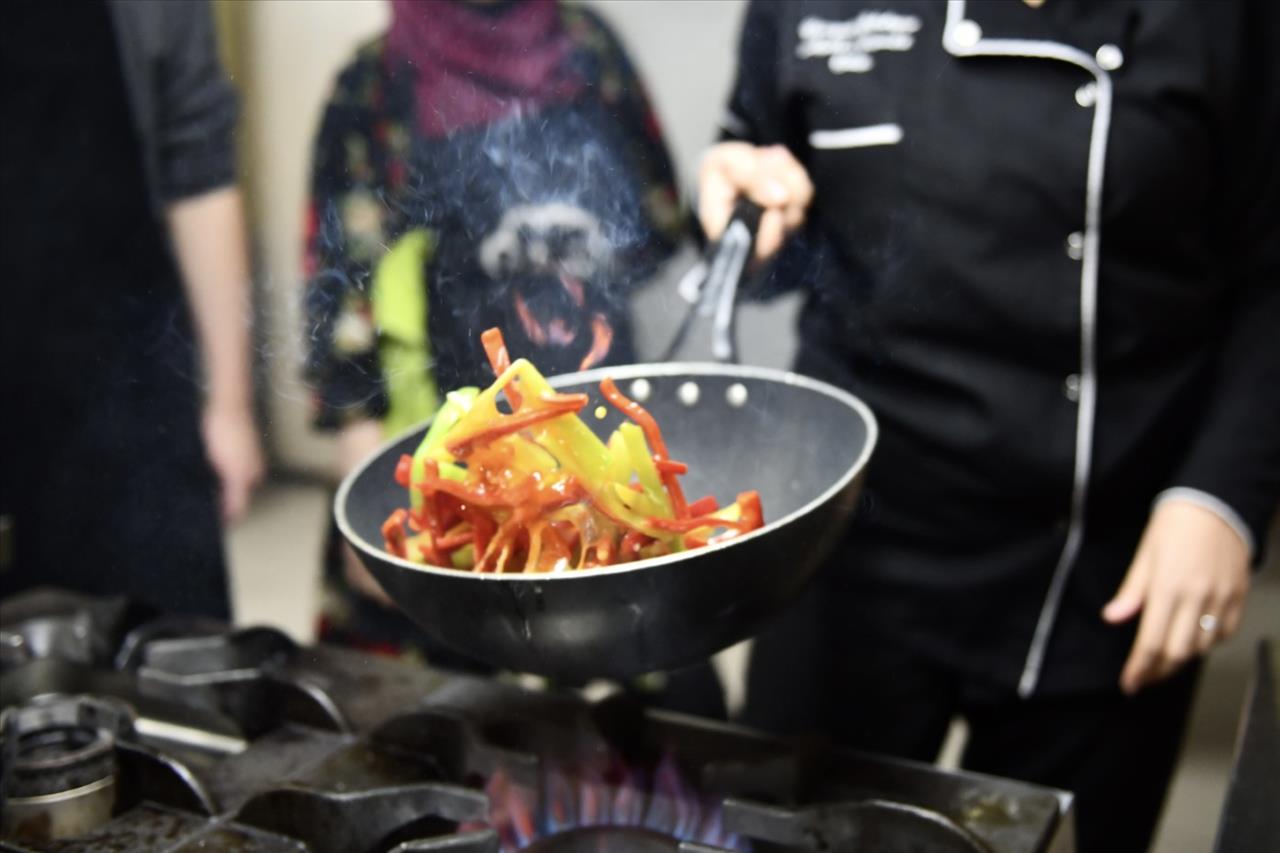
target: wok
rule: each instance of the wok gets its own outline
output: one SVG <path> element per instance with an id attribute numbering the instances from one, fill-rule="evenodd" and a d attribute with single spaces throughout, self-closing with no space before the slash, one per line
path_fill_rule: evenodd
<path id="1" fill-rule="evenodd" d="M 767 525 L 746 535 L 688 552 L 610 567 L 558 573 L 480 574 L 416 564 L 385 552 L 380 531 L 384 519 L 408 500 L 393 474 L 400 455 L 415 451 L 427 423 L 389 441 L 346 477 L 335 498 L 335 516 L 341 532 L 395 603 L 434 638 L 459 652 L 499 668 L 542 675 L 573 685 L 598 677 L 623 678 L 693 664 L 753 634 L 797 597 L 839 537 L 854 504 L 878 432 L 875 417 L 860 399 L 831 385 L 784 371 L 732 364 L 672 362 L 598 369 L 550 378 L 556 388 L 589 394 L 588 413 L 604 401 L 597 385 L 607 375 L 652 413 L 662 428 L 672 457 L 689 464 L 683 487 L 691 498 L 710 493 L 725 502 L 748 488 L 760 491 Z M 709 261 L 710 272 L 694 311 L 713 325 L 713 351 L 721 358 L 731 357 L 734 290 L 750 251 L 751 228 L 735 230 L 747 242 L 727 250 L 734 227 Z M 622 418 L 609 406 L 606 419 L 583 418 L 604 438 Z"/>

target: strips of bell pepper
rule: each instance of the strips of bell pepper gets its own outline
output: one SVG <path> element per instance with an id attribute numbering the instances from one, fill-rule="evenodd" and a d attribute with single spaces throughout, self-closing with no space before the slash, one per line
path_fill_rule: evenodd
<path id="1" fill-rule="evenodd" d="M 428 457 L 435 457 L 438 462 L 451 463 L 453 458 L 442 453 L 444 439 L 473 405 L 481 390 L 473 387 L 464 387 L 447 394 L 445 402 L 437 412 L 413 456 L 409 476 L 410 507 L 416 510 L 420 509 L 422 496 L 420 490 L 414 487 L 421 479 L 423 468 Z M 446 465 L 441 474 L 450 479 L 461 480 L 466 472 L 452 465 Z"/>
<path id="2" fill-rule="evenodd" d="M 719 505 L 714 496 L 707 495 L 687 505 L 690 516 L 697 516 L 708 515 L 715 512 L 719 509 Z"/>
<path id="3" fill-rule="evenodd" d="M 465 457 L 474 447 L 514 433 L 567 413 L 575 413 L 587 405 L 589 399 L 586 394 L 564 394 L 551 397 L 544 396 L 538 408 L 529 410 L 521 409 L 509 415 L 498 415 L 497 424 L 463 437 L 446 441 L 446 448 L 456 457 Z"/>
<path id="4" fill-rule="evenodd" d="M 609 486 L 610 455 L 605 445 L 579 417 L 557 417 L 533 426 L 530 431 L 533 440 L 554 456 L 563 472 L 574 478 L 586 491 L 598 509 L 620 524 L 640 529 L 648 535 L 659 535 L 657 531 L 647 524 L 646 519 L 633 513 L 620 502 Z M 518 379 L 522 394 L 529 397 L 556 393 L 547 381 L 527 360 L 517 359 L 509 369 L 510 377 L 504 374 L 494 385 L 500 385 L 514 377 Z M 496 396 L 496 390 L 492 388 L 482 393 L 471 413 L 478 421 L 482 412 L 497 410 L 483 399 L 492 390 Z M 458 430 L 478 429 L 478 424 L 459 423 Z"/>
<path id="5" fill-rule="evenodd" d="M 383 536 L 386 550 L 396 556 L 403 557 L 407 556 L 406 546 L 406 536 L 404 525 L 408 517 L 408 512 L 403 509 L 394 510 L 381 527 L 381 532 Z"/>
<path id="6" fill-rule="evenodd" d="M 688 473 L 688 465 L 682 462 L 668 459 L 662 460 L 655 460 L 655 466 L 660 474 L 668 474 L 683 475 Z"/>
<path id="7" fill-rule="evenodd" d="M 501 375 L 511 366 L 511 360 L 501 330 L 496 327 L 485 330 L 481 335 L 481 342 L 495 375 Z"/>
<path id="8" fill-rule="evenodd" d="M 396 469 L 396 481 L 409 485 L 414 511 L 389 518 L 383 530 L 388 549 L 414 560 L 482 571 L 554 571 L 576 562 L 578 568 L 657 556 L 733 536 L 762 525 L 758 494 L 744 493 L 722 510 L 710 496 L 687 505 L 677 477 L 688 471 L 686 464 L 671 459 L 656 421 L 643 407 L 621 394 L 609 378 L 600 384 L 606 399 L 628 417 L 605 445 L 576 414 L 589 403 L 586 394 L 559 394 L 527 360 L 511 361 L 500 333 L 492 329 L 481 338 L 497 380 L 485 390 L 471 389 L 446 401 L 413 457 L 402 457 Z M 504 392 L 511 403 L 510 415 L 498 408 L 497 397 Z M 405 538 L 406 521 L 416 535 Z"/>
<path id="9" fill-rule="evenodd" d="M 714 515 L 678 519 L 665 519 L 655 518 L 649 519 L 652 525 L 662 530 L 672 532 L 687 532 L 701 528 L 728 527 L 744 531 L 748 529 L 743 521 Z"/>
<path id="10" fill-rule="evenodd" d="M 439 566 L 447 565 L 443 555 L 437 547 L 433 536 L 428 532 L 424 532 L 418 535 L 409 538 L 406 544 L 406 558 L 416 562 Z"/>
<path id="11" fill-rule="evenodd" d="M 395 481 L 402 487 L 407 489 L 410 485 L 411 479 L 411 471 L 413 463 L 413 457 L 407 454 L 402 454 L 398 461 L 394 474 Z"/>
<path id="12" fill-rule="evenodd" d="M 607 400 L 641 427 L 652 449 L 655 463 L 659 465 L 670 459 L 661 431 L 651 414 L 636 402 L 629 399 L 617 388 L 611 377 L 606 377 L 600 384 L 601 391 Z M 662 472 L 660 469 L 659 473 L 670 497 L 676 518 L 687 518 L 687 505 L 676 474 L 671 471 Z"/>
<path id="13" fill-rule="evenodd" d="M 629 455 L 629 461 L 646 496 L 663 508 L 664 512 L 657 514 L 661 517 L 669 518 L 674 516 L 671 500 L 659 474 L 642 429 L 636 423 L 622 423 L 616 432 L 624 439 Z"/>
<path id="14" fill-rule="evenodd" d="M 740 493 L 735 502 L 721 510 L 701 516 L 676 519 L 651 518 L 649 522 L 660 529 L 675 532 L 687 532 L 703 527 L 729 527 L 745 533 L 762 526 L 762 515 L 760 499 L 758 493 L 754 491 Z"/>
<path id="15" fill-rule="evenodd" d="M 511 360 L 501 330 L 495 326 L 481 333 L 481 341 L 495 376 L 501 376 L 511 367 Z M 522 403 L 521 396 L 518 390 L 508 386 L 505 393 L 513 409 L 519 409 Z"/>

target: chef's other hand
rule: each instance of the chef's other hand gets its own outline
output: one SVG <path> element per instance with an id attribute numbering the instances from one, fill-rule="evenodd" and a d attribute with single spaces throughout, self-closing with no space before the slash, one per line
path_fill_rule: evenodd
<path id="1" fill-rule="evenodd" d="M 1117 625 L 1142 614 L 1135 642 L 1121 675 L 1120 686 L 1128 695 L 1173 673 L 1195 656 L 1205 654 L 1213 645 L 1233 635 L 1239 627 L 1250 582 L 1248 547 L 1238 534 L 1213 512 L 1186 501 L 1170 500 L 1157 505 L 1149 521 L 1127 575 L 1115 596 L 1103 609 L 1103 619 Z"/>
<path id="2" fill-rule="evenodd" d="M 210 405 L 204 412 L 202 423 L 203 438 L 207 457 L 219 484 L 221 516 L 225 523 L 235 522 L 242 518 L 248 507 L 253 491 L 261 481 L 265 470 L 264 459 L 257 428 L 249 406 L 228 406 Z"/>
<path id="3" fill-rule="evenodd" d="M 353 469 L 379 447 L 383 440 L 382 425 L 375 420 L 363 420 L 348 424 L 338 434 L 337 474 L 340 478 Z M 344 542 L 342 546 L 343 577 L 352 589 L 386 607 L 393 607 L 393 602 L 371 573 L 363 564 L 352 547 Z"/>
<path id="4" fill-rule="evenodd" d="M 763 260 L 778 252 L 787 236 L 802 225 L 814 191 L 808 173 L 785 146 L 760 147 L 741 142 L 724 142 L 709 148 L 702 161 L 699 179 L 698 213 L 701 224 L 709 239 L 716 240 L 727 226 L 738 196 L 744 196 L 764 208 L 755 243 L 757 257 Z"/>

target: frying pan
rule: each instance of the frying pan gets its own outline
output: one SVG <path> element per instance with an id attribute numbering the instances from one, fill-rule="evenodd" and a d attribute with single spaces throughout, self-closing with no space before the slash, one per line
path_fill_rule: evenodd
<path id="1" fill-rule="evenodd" d="M 415 451 L 428 425 L 423 424 L 387 442 L 346 477 L 334 499 L 337 527 L 394 602 L 429 634 L 459 652 L 499 668 L 542 675 L 564 683 L 579 684 L 596 677 L 622 678 L 691 665 L 753 634 L 798 596 L 842 533 L 876 442 L 877 424 L 870 410 L 853 395 L 823 382 L 784 371 L 732 364 L 677 362 L 604 368 L 550 378 L 559 390 L 589 394 L 588 413 L 603 401 L 597 385 L 607 375 L 651 412 L 661 426 L 672 457 L 690 466 L 682 484 L 691 498 L 711 493 L 723 502 L 750 488 L 761 494 L 766 526 L 725 542 L 677 554 L 610 567 L 558 573 L 480 574 L 416 564 L 385 552 L 379 528 L 390 513 L 408 502 L 393 473 L 401 455 Z M 725 360 L 733 355 L 733 317 L 737 283 L 750 253 L 756 216 L 740 211 L 707 262 L 708 275 L 676 343 L 699 321 L 711 322 L 714 355 Z M 606 419 L 583 418 L 604 438 L 622 421 L 610 407 Z"/>

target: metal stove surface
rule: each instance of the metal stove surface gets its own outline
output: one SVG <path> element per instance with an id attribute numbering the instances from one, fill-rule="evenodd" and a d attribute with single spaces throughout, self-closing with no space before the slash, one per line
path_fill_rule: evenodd
<path id="1" fill-rule="evenodd" d="M 116 603 L 51 593 L 0 602 L 0 706 L 4 708 L 3 851 L 312 851 L 316 853 L 447 850 L 456 853 L 599 851 L 931 851 L 975 853 L 1069 853 L 1074 849 L 1070 795 L 1029 785 L 770 738 L 731 726 L 645 709 L 622 695 L 591 704 L 574 693 L 528 691 L 512 684 L 448 674 L 334 647 L 301 648 L 276 631 L 176 620 Z"/>

